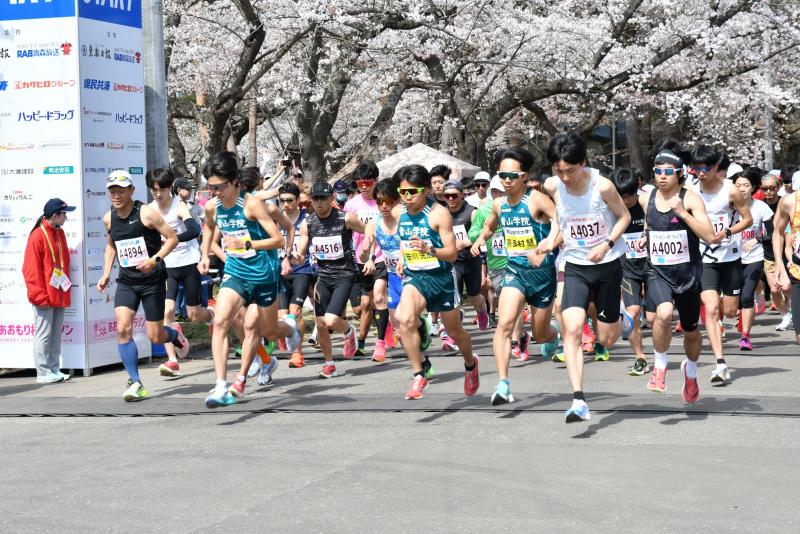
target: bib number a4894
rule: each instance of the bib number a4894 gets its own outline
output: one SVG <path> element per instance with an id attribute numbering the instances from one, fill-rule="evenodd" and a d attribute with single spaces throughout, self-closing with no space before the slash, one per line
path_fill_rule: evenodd
<path id="1" fill-rule="evenodd" d="M 143 260 L 148 259 L 148 255 L 144 237 L 138 237 L 114 242 L 117 250 L 117 255 L 120 266 L 124 268 L 134 268 Z"/>

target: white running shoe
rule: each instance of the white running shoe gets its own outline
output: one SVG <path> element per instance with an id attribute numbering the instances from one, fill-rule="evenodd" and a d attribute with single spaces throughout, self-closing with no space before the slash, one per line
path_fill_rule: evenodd
<path id="1" fill-rule="evenodd" d="M 787 312 L 783 317 L 781 323 L 776 327 L 776 331 L 787 331 L 793 328 L 793 323 L 792 316 L 791 312 Z"/>

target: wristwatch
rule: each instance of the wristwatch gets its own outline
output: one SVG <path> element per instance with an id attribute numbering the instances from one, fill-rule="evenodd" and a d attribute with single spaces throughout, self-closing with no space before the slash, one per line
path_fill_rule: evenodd
<path id="1" fill-rule="evenodd" d="M 246 241 L 245 244 L 245 250 L 250 250 L 253 248 L 252 241 Z"/>
<path id="2" fill-rule="evenodd" d="M 153 257 L 153 258 L 156 264 L 162 262 L 162 258 L 159 256 L 157 255 Z"/>
<path id="3" fill-rule="evenodd" d="M 371 255 L 371 260 L 374 262 L 376 259 L 376 255 L 372 254 L 374 255 Z"/>
<path id="4" fill-rule="evenodd" d="M 726 237 L 730 238 L 732 234 L 732 233 L 729 227 L 724 230 Z"/>
<path id="5" fill-rule="evenodd" d="M 614 241 L 610 239 L 606 239 L 605 241 L 608 245 L 610 249 L 614 247 L 615 243 Z"/>

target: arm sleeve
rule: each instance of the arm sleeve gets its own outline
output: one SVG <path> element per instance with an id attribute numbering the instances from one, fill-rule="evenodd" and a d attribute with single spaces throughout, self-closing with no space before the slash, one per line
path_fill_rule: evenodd
<path id="1" fill-rule="evenodd" d="M 179 242 L 185 242 L 190 241 L 197 238 L 200 234 L 201 230 L 199 225 L 194 218 L 190 218 L 183 221 L 183 222 L 187 230 L 177 235 Z"/>

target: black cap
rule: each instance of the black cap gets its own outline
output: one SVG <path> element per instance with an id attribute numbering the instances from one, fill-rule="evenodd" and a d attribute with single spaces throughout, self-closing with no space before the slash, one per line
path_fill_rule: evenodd
<path id="1" fill-rule="evenodd" d="M 181 177 L 176 179 L 173 184 L 174 190 L 183 189 L 191 190 L 195 188 L 194 183 L 185 177 Z"/>
<path id="2" fill-rule="evenodd" d="M 333 189 L 329 183 L 324 181 L 320 181 L 314 183 L 311 188 L 311 194 L 310 192 L 312 198 L 318 196 L 324 196 L 328 197 L 333 195 Z"/>
<path id="3" fill-rule="evenodd" d="M 43 212 L 44 216 L 48 218 L 55 214 L 63 212 L 70 212 L 75 210 L 77 208 L 74 206 L 70 206 L 64 201 L 59 198 L 50 199 L 45 205 Z"/>
<path id="4" fill-rule="evenodd" d="M 346 189 L 346 184 L 344 180 L 342 179 L 338 179 L 334 184 L 333 188 L 335 192 L 340 193 L 345 193 L 347 188 Z"/>

